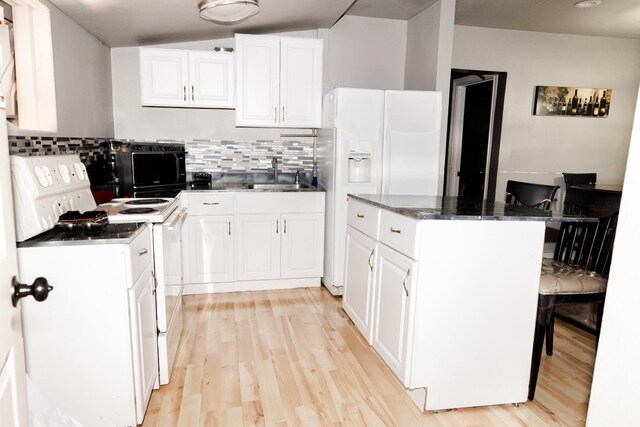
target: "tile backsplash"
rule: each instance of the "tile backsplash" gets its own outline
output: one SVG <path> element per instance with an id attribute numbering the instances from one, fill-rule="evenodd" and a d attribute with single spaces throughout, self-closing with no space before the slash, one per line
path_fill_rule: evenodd
<path id="1" fill-rule="evenodd" d="M 293 141 L 276 141 L 268 140 L 246 141 L 221 141 L 195 140 L 185 144 L 187 153 L 186 158 L 187 172 L 245 172 L 265 170 L 270 170 L 273 156 L 278 158 L 280 171 L 287 173 L 293 173 L 297 170 L 310 172 L 313 167 L 313 140 Z"/>
<path id="2" fill-rule="evenodd" d="M 80 138 L 58 137 L 43 137 L 13 136 L 9 135 L 8 139 L 9 145 L 9 151 L 11 155 L 32 156 L 57 155 L 78 154 L 85 165 L 90 165 L 93 163 L 106 159 L 108 152 L 106 142 L 107 138 Z"/>
<path id="3" fill-rule="evenodd" d="M 278 158 L 280 171 L 286 173 L 295 173 L 297 169 L 303 172 L 311 172 L 313 167 L 313 139 L 306 139 L 301 141 L 281 140 L 234 141 L 197 140 L 185 142 L 187 172 L 252 172 L 270 170 L 273 156 Z M 90 165 L 107 159 L 108 150 L 106 142 L 108 138 L 88 138 L 9 136 L 9 150 L 12 155 L 34 156 L 51 155 L 78 154 L 84 164 Z"/>

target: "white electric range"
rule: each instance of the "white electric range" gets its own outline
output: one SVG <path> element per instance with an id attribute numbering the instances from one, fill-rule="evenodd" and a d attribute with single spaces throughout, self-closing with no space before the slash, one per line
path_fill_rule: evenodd
<path id="1" fill-rule="evenodd" d="M 56 408 L 87 426 L 136 425 L 142 423 L 152 390 L 158 386 L 158 356 L 156 302 L 151 225 L 145 222 L 108 224 L 106 215 L 97 214 L 86 170 L 77 155 L 29 157 L 11 156 L 10 163 L 16 227 L 19 278 L 27 284 L 44 277 L 53 289 L 44 302 L 28 298 L 20 300 L 27 371 L 37 388 L 43 392 Z"/>
<path id="2" fill-rule="evenodd" d="M 183 280 L 182 276 L 182 227 L 187 216 L 186 209 L 179 209 L 179 198 L 119 198 L 98 206 L 95 210 L 103 210 L 107 212 L 109 223 L 151 222 L 152 226 L 155 277 L 157 281 L 156 297 L 157 303 L 157 313 L 159 362 L 159 381 L 161 386 L 168 383 L 179 344 L 183 324 L 182 307 Z"/>

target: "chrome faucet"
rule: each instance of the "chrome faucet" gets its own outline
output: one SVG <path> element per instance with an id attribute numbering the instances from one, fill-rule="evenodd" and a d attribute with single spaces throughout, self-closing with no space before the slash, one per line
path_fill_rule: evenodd
<path id="1" fill-rule="evenodd" d="M 273 176 L 273 180 L 274 184 L 277 184 L 278 182 L 278 162 L 277 157 L 274 156 L 272 159 Z"/>

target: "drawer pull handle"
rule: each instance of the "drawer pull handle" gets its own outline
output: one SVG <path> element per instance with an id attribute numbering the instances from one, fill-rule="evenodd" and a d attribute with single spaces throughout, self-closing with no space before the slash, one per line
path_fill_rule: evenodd
<path id="1" fill-rule="evenodd" d="M 231 221 L 229 221 L 228 224 L 228 235 L 231 236 Z"/>
<path id="2" fill-rule="evenodd" d="M 276 220 L 276 234 L 280 233 L 279 232 L 279 220 Z"/>
<path id="3" fill-rule="evenodd" d="M 401 230 L 397 229 L 395 229 L 392 227 L 390 227 L 390 231 L 393 233 L 401 234 Z"/>
<path id="4" fill-rule="evenodd" d="M 142 256 L 148 253 L 148 250 L 145 248 L 142 249 L 138 252 L 139 256 Z"/>
<path id="5" fill-rule="evenodd" d="M 219 202 L 203 202 L 203 205 L 208 206 L 214 206 L 219 205 Z"/>
<path id="6" fill-rule="evenodd" d="M 369 266 L 371 271 L 373 271 L 372 258 L 374 255 L 375 249 L 373 249 L 368 260 Z"/>
<path id="7" fill-rule="evenodd" d="M 364 215 L 363 214 L 359 214 L 359 212 L 356 216 L 358 217 L 356 218 L 364 218 Z"/>
<path id="8" fill-rule="evenodd" d="M 403 286 L 405 293 L 407 297 L 409 296 L 408 289 L 407 290 L 406 282 L 410 275 L 411 271 L 412 270 L 408 269 L 406 275 L 403 280 Z"/>
<path id="9" fill-rule="evenodd" d="M 284 229 L 283 231 L 286 235 L 287 231 L 287 222 L 285 218 L 284 223 Z"/>

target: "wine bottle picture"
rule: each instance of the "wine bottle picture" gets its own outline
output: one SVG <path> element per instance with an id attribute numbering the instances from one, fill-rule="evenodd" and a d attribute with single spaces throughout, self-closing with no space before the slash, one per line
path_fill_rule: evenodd
<path id="1" fill-rule="evenodd" d="M 534 98 L 532 114 L 538 116 L 574 116 L 598 118 L 603 118 L 608 117 L 611 99 L 611 89 L 595 88 L 565 87 L 563 86 L 536 86 Z"/>

